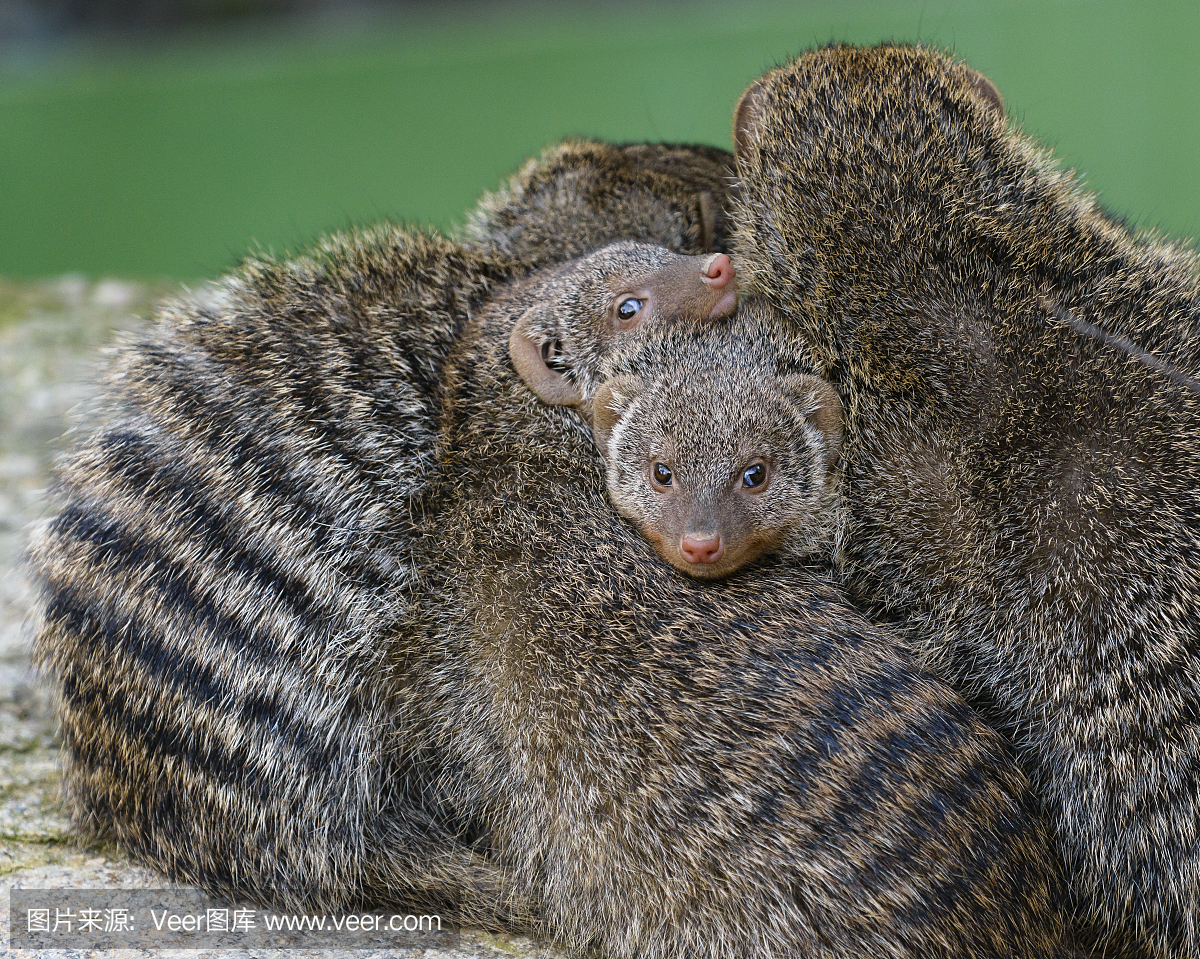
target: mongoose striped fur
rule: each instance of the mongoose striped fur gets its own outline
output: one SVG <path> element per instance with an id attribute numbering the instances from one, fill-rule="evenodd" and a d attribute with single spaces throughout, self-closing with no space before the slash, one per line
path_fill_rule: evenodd
<path id="1" fill-rule="evenodd" d="M 438 765 L 437 749 L 409 735 L 406 628 L 417 586 L 410 550 L 411 530 L 435 456 L 439 387 L 445 358 L 474 308 L 524 267 L 483 240 L 468 246 L 387 226 L 329 239 L 305 255 L 284 261 L 253 260 L 204 293 L 163 305 L 150 331 L 122 348 L 108 381 L 103 409 L 60 469 L 57 496 L 61 511 L 31 544 L 30 565 L 43 594 L 34 654 L 59 695 L 66 794 L 80 828 L 115 836 L 132 854 L 175 878 L 223 894 L 307 908 L 339 908 L 355 901 L 429 906 L 450 919 L 489 925 L 529 921 L 534 904 L 512 900 L 506 883 L 465 830 L 429 798 L 427 781 Z M 566 247 L 588 248 L 621 228 L 625 215 L 615 191 L 598 208 L 589 195 L 578 196 L 579 218 L 571 221 L 569 190 L 592 162 L 620 167 L 628 151 L 654 157 L 657 148 L 590 144 L 550 151 L 570 177 L 531 165 L 521 199 L 532 206 L 511 214 L 493 197 L 488 212 L 512 225 L 543 215 L 532 197 L 554 195 Z M 712 175 L 695 182 L 653 170 L 623 180 L 641 209 L 660 207 L 664 244 L 707 235 L 696 190 L 712 191 Z"/>
<path id="2" fill-rule="evenodd" d="M 740 184 L 735 262 L 740 276 L 802 335 L 821 374 L 837 388 L 845 406 L 841 494 L 846 517 L 844 548 L 848 582 L 859 602 L 910 625 L 927 663 L 965 692 L 1011 740 L 1052 820 L 1084 917 L 1110 947 L 1124 938 L 1159 957 L 1200 957 L 1200 613 L 1200 398 L 1195 387 L 1200 361 L 1200 277 L 1196 253 L 1113 220 L 1049 155 L 1006 121 L 996 88 L 968 66 L 935 49 L 887 45 L 869 49 L 835 46 L 810 52 L 762 77 L 743 96 L 734 119 Z"/>
<path id="3" fill-rule="evenodd" d="M 468 919 L 498 919 L 508 898 L 499 877 L 425 798 L 421 769 L 436 763 L 388 733 L 405 715 L 403 630 L 417 582 L 409 548 L 413 513 L 433 463 L 440 363 L 473 298 L 483 298 L 498 266 L 436 237 L 381 228 L 363 235 L 330 239 L 310 255 L 281 263 L 251 262 L 204 295 L 164 305 L 150 331 L 123 348 L 108 378 L 104 421 L 63 461 L 58 478 L 61 510 L 31 546 L 30 559 L 44 594 L 34 653 L 58 693 L 66 796 L 80 827 L 113 836 L 137 858 L 180 880 L 222 894 L 307 908 L 343 908 L 360 896 L 445 909 L 460 902 Z"/>
<path id="4" fill-rule="evenodd" d="M 480 833 L 525 898 L 541 903 L 544 931 L 572 948 L 615 958 L 1069 956 L 1076 953 L 1063 919 L 1061 873 L 1029 787 L 996 735 L 951 691 L 911 665 L 898 639 L 854 611 L 822 567 L 780 563 L 711 583 L 681 577 L 611 508 L 587 420 L 570 405 L 543 405 L 509 360 L 511 329 L 539 303 L 537 280 L 514 282 L 472 321 L 446 367 L 436 494 L 430 500 L 425 548 L 432 579 L 421 667 L 409 671 L 427 722 L 447 756 L 437 793 Z M 675 328 L 669 321 L 632 331 L 634 340 Z M 590 318 L 563 342 L 576 342 L 596 325 Z"/>
<path id="5" fill-rule="evenodd" d="M 733 225 L 727 213 L 734 179 L 734 158 L 728 151 L 708 146 L 634 143 L 617 146 L 590 140 L 569 140 L 545 150 L 540 157 L 529 160 L 501 189 L 482 198 L 468 219 L 463 235 L 472 243 L 485 246 L 528 269 L 578 257 L 599 246 L 621 239 L 658 244 L 680 252 L 727 252 Z"/>

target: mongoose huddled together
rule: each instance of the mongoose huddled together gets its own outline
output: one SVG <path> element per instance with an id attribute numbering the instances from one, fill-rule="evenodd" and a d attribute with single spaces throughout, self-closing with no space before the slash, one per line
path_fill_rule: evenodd
<path id="1" fill-rule="evenodd" d="M 120 353 L 101 413 L 59 474 L 60 511 L 30 547 L 43 602 L 35 653 L 60 696 L 67 792 L 80 825 L 107 833 L 170 876 L 225 894 L 312 908 L 392 903 L 440 910 L 457 921 L 535 927 L 575 949 L 615 956 L 1073 956 L 1078 931 L 1104 954 L 1199 955 L 1200 854 L 1195 847 L 1200 696 L 1191 637 L 1197 461 L 1197 268 L 1191 253 L 1128 235 L 1005 121 L 1000 94 L 976 72 L 936 50 L 887 46 L 815 50 L 753 84 L 735 111 L 736 158 L 712 148 L 577 141 L 550 149 L 477 207 L 460 242 L 389 227 L 333 238 L 294 260 L 251 262 L 205 293 L 164 307 L 154 327 Z"/>
<path id="2" fill-rule="evenodd" d="M 532 924 L 570 945 L 619 955 L 1070 956 L 1057 861 L 1030 791 L 1000 742 L 951 691 L 910 666 L 896 642 L 849 606 L 821 567 L 792 566 L 711 588 L 676 577 L 610 508 L 587 421 L 573 408 L 541 403 L 510 358 L 514 352 L 590 401 L 606 337 L 640 334 L 666 321 L 708 323 L 732 310 L 726 257 L 681 258 L 629 242 L 521 277 L 493 250 L 385 228 L 332 241 L 310 258 L 249 265 L 204 298 L 172 305 L 143 339 L 127 347 L 111 381 L 108 415 L 62 470 L 63 509 L 31 551 L 46 599 L 36 652 L 60 691 L 68 789 L 79 818 L 171 875 L 226 894 L 332 909 L 355 901 L 421 903 L 471 922 Z"/>
<path id="3" fill-rule="evenodd" d="M 1200 276 L 1196 254 L 1115 222 L 1035 145 L 1008 125 L 996 90 L 969 67 L 934 49 L 893 46 L 865 49 L 836 46 L 810 53 L 760 79 L 744 95 L 735 117 L 740 192 L 735 209 L 738 272 L 809 346 L 818 371 L 839 391 L 845 411 L 841 460 L 846 574 L 853 594 L 864 607 L 904 622 L 927 663 L 965 692 L 1012 741 L 1052 820 L 1085 919 L 1096 925 L 1101 940 L 1128 937 L 1160 956 L 1200 956 L 1200 616 L 1200 398 L 1193 386 L 1200 363 Z"/>

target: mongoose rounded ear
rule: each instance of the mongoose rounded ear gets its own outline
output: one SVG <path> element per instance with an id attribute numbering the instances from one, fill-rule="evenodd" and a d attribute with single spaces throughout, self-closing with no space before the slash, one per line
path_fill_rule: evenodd
<path id="1" fill-rule="evenodd" d="M 1004 103 L 1001 95 L 993 83 L 982 74 L 971 69 L 971 83 L 978 97 L 991 109 L 995 112 L 1001 120 L 1004 116 Z"/>
<path id="2" fill-rule="evenodd" d="M 759 78 L 748 87 L 739 100 L 734 112 L 733 135 L 736 155 L 743 155 L 747 150 L 750 141 L 755 134 L 760 116 L 765 82 L 763 78 Z"/>
<path id="3" fill-rule="evenodd" d="M 645 390 L 644 380 L 632 375 L 621 375 L 605 381 L 599 388 L 594 398 L 592 420 L 593 432 L 597 446 L 603 457 L 607 459 L 608 447 L 613 429 L 634 400 Z"/>
<path id="4" fill-rule="evenodd" d="M 524 313 L 517 321 L 510 335 L 509 344 L 509 356 L 516 370 L 527 387 L 537 395 L 541 401 L 549 405 L 561 406 L 579 404 L 583 398 L 578 388 L 562 373 L 551 368 L 547 363 L 548 356 L 540 339 L 530 328 L 530 321 L 537 308 L 533 307 Z"/>
<path id="5" fill-rule="evenodd" d="M 828 466 L 837 460 L 843 436 L 844 409 L 839 395 L 829 382 L 817 376 L 805 375 L 794 375 L 786 378 L 783 386 L 798 402 L 806 417 L 825 436 L 824 449 Z"/>

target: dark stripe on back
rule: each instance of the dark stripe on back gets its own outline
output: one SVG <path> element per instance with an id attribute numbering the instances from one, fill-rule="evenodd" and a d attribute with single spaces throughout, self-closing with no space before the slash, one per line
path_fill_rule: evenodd
<path id="1" fill-rule="evenodd" d="M 115 738 L 88 736 L 85 745 L 75 743 L 72 724 L 68 723 L 64 731 L 76 763 L 83 768 L 144 774 L 146 770 L 130 770 L 121 749 L 110 748 L 117 743 L 137 743 L 156 754 L 177 760 L 188 769 L 201 772 L 215 783 L 224 786 L 233 786 L 264 804 L 280 798 L 267 780 L 249 773 L 256 768 L 251 762 L 248 747 L 240 746 L 231 751 L 224 750 L 210 737 L 204 737 L 204 746 L 193 728 L 166 727 L 163 722 L 168 714 L 158 709 L 145 710 L 137 707 L 119 686 L 106 685 L 102 688 L 81 682 L 70 672 L 58 676 L 62 698 L 72 712 L 84 713 L 90 719 L 77 725 L 94 731 L 97 717 L 119 732 Z M 77 629 L 78 620 L 61 620 L 64 628 Z"/>
<path id="2" fill-rule="evenodd" d="M 235 717 L 248 735 L 262 730 L 310 760 L 311 767 L 323 773 L 338 766 L 341 751 L 325 743 L 324 729 L 315 729 L 294 715 L 284 701 L 274 692 L 251 692 L 238 699 L 212 668 L 168 647 L 133 614 L 116 618 L 92 611 L 73 589 L 59 587 L 49 599 L 45 613 L 47 623 L 79 637 L 83 643 L 97 643 L 110 657 L 129 659 L 196 706 Z M 127 730 L 130 740 L 142 742 L 159 753 L 186 758 L 223 781 L 238 781 L 232 770 L 249 760 L 248 747 L 237 746 L 237 756 L 227 756 L 217 750 L 201 750 L 194 745 L 195 731 L 163 728 L 164 711 L 145 712 L 132 707 L 121 693 L 119 684 L 106 683 L 102 698 L 97 701 L 98 691 L 83 689 L 62 671 L 57 671 L 66 698 L 88 706 Z M 361 714 L 361 706 L 352 698 L 342 716 L 345 728 L 353 728 Z"/>
<path id="3" fill-rule="evenodd" d="M 223 424 L 221 430 L 202 429 L 209 444 L 223 458 L 229 455 L 231 440 L 236 446 L 235 467 L 263 461 L 263 449 L 255 447 L 251 457 L 243 454 L 250 436 L 273 437 L 284 424 L 297 424 L 293 434 L 312 433 L 321 437 L 313 449 L 305 450 L 305 457 L 326 457 L 338 460 L 370 487 L 374 499 L 396 496 L 396 490 L 378 478 L 390 462 L 416 460 L 425 449 L 425 442 L 408 439 L 414 425 L 412 414 L 399 412 L 397 402 L 381 404 L 375 395 L 350 390 L 336 408 L 328 401 L 340 399 L 328 391 L 329 370 L 300 376 L 295 367 L 281 384 L 289 387 L 281 404 L 252 377 L 241 376 L 215 359 L 209 360 L 217 369 L 195 369 L 197 364 L 167 350 L 143 349 L 142 356 L 154 359 L 145 374 L 149 383 L 167 392 L 164 398 L 174 406 L 182 418 L 198 425 Z M 345 422 L 343 403 L 355 395 L 370 400 L 372 406 L 392 412 L 397 429 L 384 431 L 388 416 L 361 424 L 391 442 L 386 463 L 364 458 L 354 443 L 354 434 L 339 425 Z M 290 501 L 308 504 L 303 483 L 277 478 L 271 486 L 284 492 Z M 428 420 L 419 423 L 420 431 L 431 439 L 435 413 L 430 407 Z M 286 468 L 287 459 L 277 454 L 269 460 L 276 466 Z M 223 384 L 220 390 L 205 389 L 215 379 Z M 285 408 L 293 404 L 303 409 L 303 415 Z M 220 392 L 237 398 L 228 402 L 219 398 Z"/>
<path id="4" fill-rule="evenodd" d="M 320 632 L 329 618 L 303 581 L 278 570 L 278 558 L 245 545 L 245 522 L 235 517 L 232 525 L 224 519 L 204 494 L 202 485 L 190 480 L 179 467 L 166 461 L 161 451 L 134 432 L 107 433 L 99 442 L 107 467 L 148 505 L 161 504 L 162 509 L 146 509 L 147 514 L 170 516 L 191 541 L 202 545 L 213 560 L 209 565 L 227 571 L 268 589 L 309 631 Z M 99 512 L 94 506 L 89 510 L 70 504 L 55 522 L 56 529 L 69 522 L 80 529 L 80 536 L 96 543 L 97 547 L 108 547 L 110 540 L 121 545 L 109 549 L 108 560 L 130 571 L 155 559 L 161 568 L 174 565 L 168 557 L 148 543 L 129 540 L 115 522 L 95 522 L 90 515 Z M 331 542 L 338 531 L 330 518 L 305 510 L 302 518 L 289 515 L 289 525 L 295 528 L 305 524 L 311 528 L 310 552 L 319 553 L 331 547 L 354 554 L 346 542 Z M 355 567 L 354 586 L 378 595 L 395 586 L 372 569 Z"/>
<path id="5" fill-rule="evenodd" d="M 286 649 L 269 640 L 265 643 L 261 633 L 218 611 L 211 602 L 198 595 L 188 574 L 172 557 L 148 540 L 128 539 L 117 524 L 94 507 L 90 509 L 71 504 L 53 521 L 52 532 L 57 538 L 87 543 L 109 579 L 113 574 L 134 576 L 147 572 L 156 592 L 207 628 L 212 638 L 227 650 L 267 667 L 277 665 Z M 234 549 L 225 550 L 228 541 L 221 541 L 222 531 L 206 529 L 200 534 L 204 546 L 221 548 L 223 561 L 218 565 L 227 580 L 236 576 L 267 589 L 297 622 L 296 633 L 308 637 L 305 650 L 321 639 L 327 640 L 327 619 L 321 616 L 300 583 L 274 572 L 255 557 Z"/>
<path id="6" fill-rule="evenodd" d="M 270 831 L 256 828 L 252 846 L 245 831 L 251 824 L 230 819 L 229 799 L 213 793 L 214 786 L 233 790 L 271 816 L 288 814 L 279 806 L 282 798 L 273 780 L 252 774 L 249 750 L 240 748 L 229 753 L 214 747 L 212 739 L 202 745 L 193 734 L 157 727 L 162 713 L 139 711 L 119 689 L 83 689 L 73 676 L 62 677 L 63 696 L 76 707 L 100 716 L 120 733 L 113 738 L 88 738 L 84 755 L 71 740 L 69 726 L 66 730 L 68 746 L 77 764 L 86 769 L 128 770 L 128 755 L 117 744 L 139 741 L 160 755 L 171 757 L 188 771 L 204 774 L 201 788 L 187 787 L 179 774 L 164 777 L 134 793 L 118 792 L 127 802 L 136 795 L 136 819 L 129 819 L 129 810 L 114 809 L 111 789 L 100 792 L 85 786 L 84 802 L 101 821 L 115 830 L 128 850 L 166 867 L 170 878 L 226 888 L 243 896 L 249 891 L 259 897 L 274 897 L 285 884 L 292 894 L 310 885 L 294 885 L 294 878 L 304 872 L 283 867 L 297 851 Z M 354 840 L 353 827 L 339 821 L 338 841 Z M 208 828 L 214 815 L 226 824 L 224 831 Z M 252 856 L 253 868 L 247 868 L 246 856 Z M 233 809 L 245 809 L 245 802 L 237 802 Z M 181 810 L 190 810 L 188 817 L 181 817 Z M 330 767 L 318 767 L 325 774 Z"/>

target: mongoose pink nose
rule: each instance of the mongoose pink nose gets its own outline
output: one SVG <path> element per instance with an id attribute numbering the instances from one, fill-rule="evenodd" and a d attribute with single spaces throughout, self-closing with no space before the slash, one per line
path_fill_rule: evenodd
<path id="1" fill-rule="evenodd" d="M 717 562 L 724 553 L 724 545 L 721 537 L 718 533 L 710 536 L 685 535 L 682 539 L 680 545 L 680 551 L 685 560 L 693 565 L 704 564 L 711 564 Z"/>
<path id="2" fill-rule="evenodd" d="M 711 288 L 719 290 L 729 285 L 736 277 L 736 272 L 730 259 L 726 254 L 717 253 L 710 258 L 702 271 L 702 281 Z"/>
<path id="3" fill-rule="evenodd" d="M 714 293 L 720 294 L 709 315 L 712 320 L 731 315 L 736 309 L 738 300 L 737 293 L 736 271 L 729 257 L 721 252 L 710 257 L 701 271 L 701 279 Z"/>

